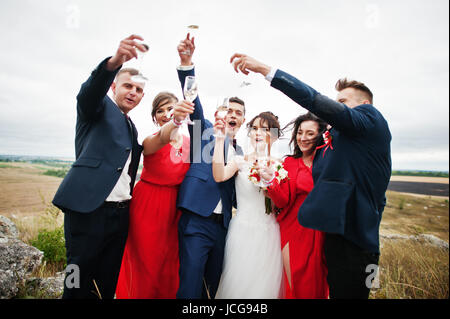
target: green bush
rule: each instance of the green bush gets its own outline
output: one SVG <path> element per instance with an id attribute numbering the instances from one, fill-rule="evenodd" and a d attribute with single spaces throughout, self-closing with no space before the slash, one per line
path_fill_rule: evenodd
<path id="1" fill-rule="evenodd" d="M 43 173 L 44 175 L 60 177 L 62 178 L 66 175 L 68 170 L 64 169 L 57 169 L 59 170 L 50 169 Z"/>
<path id="2" fill-rule="evenodd" d="M 65 265 L 66 261 L 66 252 L 64 235 L 64 231 L 62 226 L 52 230 L 41 230 L 38 234 L 37 238 L 31 241 L 32 246 L 33 246 L 44 252 L 44 260 L 50 263 L 56 263 Z"/>

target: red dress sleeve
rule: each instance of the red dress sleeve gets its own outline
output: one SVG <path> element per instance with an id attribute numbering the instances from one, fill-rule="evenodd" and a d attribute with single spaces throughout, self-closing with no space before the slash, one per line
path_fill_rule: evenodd
<path id="1" fill-rule="evenodd" d="M 275 179 L 272 185 L 267 188 L 267 194 L 272 200 L 276 207 L 282 209 L 286 207 L 290 203 L 290 199 L 292 195 L 290 194 L 289 179 L 292 178 L 289 171 L 290 163 L 290 159 L 288 156 L 283 163 L 284 168 L 288 173 L 288 178 L 283 180 L 279 183 L 277 179 Z"/>

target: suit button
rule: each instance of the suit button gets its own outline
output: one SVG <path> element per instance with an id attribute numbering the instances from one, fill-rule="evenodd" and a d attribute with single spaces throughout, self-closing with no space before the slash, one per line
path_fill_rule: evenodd
<path id="1" fill-rule="evenodd" d="M 118 173 L 119 172 L 123 170 L 123 169 L 124 168 L 120 167 L 118 168 L 117 169 Z"/>
<path id="2" fill-rule="evenodd" d="M 126 148 L 127 153 L 128 152 L 131 151 L 131 148 Z"/>

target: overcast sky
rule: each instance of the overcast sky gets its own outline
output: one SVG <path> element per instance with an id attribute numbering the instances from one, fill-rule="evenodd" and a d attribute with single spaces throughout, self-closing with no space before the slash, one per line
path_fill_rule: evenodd
<path id="1" fill-rule="evenodd" d="M 40 1 L 1 0 L 0 7 L 0 154 L 35 155 L 73 157 L 76 114 L 76 94 L 93 69 L 106 57 L 114 54 L 121 40 L 133 33 L 142 35 L 151 47 L 142 63 L 143 72 L 150 78 L 143 101 L 130 114 L 138 129 L 141 140 L 155 130 L 150 117 L 152 99 L 159 91 L 168 90 L 182 97 L 175 67 L 179 64 L 176 46 L 185 35 L 187 24 L 199 24 L 194 59 L 200 94 L 208 118 L 212 117 L 218 95 L 236 95 L 244 99 L 247 105 L 247 120 L 262 111 L 270 110 L 279 116 L 282 126 L 306 111 L 275 89 L 261 76 L 251 76 L 244 79 L 252 84 L 245 88 L 238 88 L 245 76 L 236 74 L 228 61 L 234 52 L 246 53 L 270 65 L 290 73 L 331 98 L 335 98 L 334 84 L 341 76 L 363 81 L 374 92 L 374 105 L 383 113 L 391 128 L 393 169 L 449 170 L 449 31 L 448 0 L 276 0 L 178 1 L 172 0 L 130 1 L 44 0 Z"/>

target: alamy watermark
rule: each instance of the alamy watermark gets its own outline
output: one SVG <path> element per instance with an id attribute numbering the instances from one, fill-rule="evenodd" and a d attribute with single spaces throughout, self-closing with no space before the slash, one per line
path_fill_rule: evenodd
<path id="1" fill-rule="evenodd" d="M 80 269 L 78 265 L 74 264 L 68 264 L 65 270 L 66 275 L 65 282 L 65 286 L 69 289 L 76 288 L 80 288 Z"/>
<path id="2" fill-rule="evenodd" d="M 365 26 L 369 29 L 374 29 L 379 27 L 380 14 L 380 10 L 378 4 L 372 4 L 367 4 L 366 6 L 366 10 L 367 16 L 365 22 Z"/>
<path id="3" fill-rule="evenodd" d="M 369 274 L 366 278 L 365 284 L 367 288 L 371 289 L 373 288 L 378 289 L 380 288 L 379 275 L 379 266 L 375 264 L 370 264 L 366 266 L 365 272 Z"/>
<path id="4" fill-rule="evenodd" d="M 70 4 L 66 6 L 66 18 L 65 23 L 66 21 L 66 27 L 69 29 L 78 29 L 80 26 L 80 9 L 78 5 L 74 4 Z"/>
<path id="5" fill-rule="evenodd" d="M 202 130 L 202 120 L 194 120 L 194 125 L 190 128 L 191 132 L 191 141 L 190 139 L 192 153 L 190 154 L 190 158 L 183 158 L 183 161 L 187 163 L 202 163 L 211 164 L 213 160 L 214 147 L 216 142 L 213 136 L 215 133 L 214 127 L 207 128 Z M 270 139 L 270 145 L 275 141 L 275 137 L 278 137 L 278 128 L 271 128 L 269 133 Z M 246 145 L 240 145 L 247 149 L 252 149 L 251 140 L 249 136 L 246 141 Z M 171 152 L 171 159 L 173 162 L 177 162 L 180 160 L 176 158 L 175 151 L 173 155 Z M 175 140 L 176 131 L 172 131 L 171 140 Z M 229 138 L 230 143 L 232 138 Z"/>

